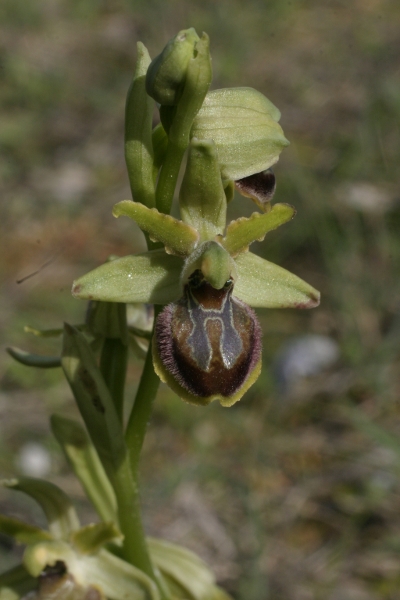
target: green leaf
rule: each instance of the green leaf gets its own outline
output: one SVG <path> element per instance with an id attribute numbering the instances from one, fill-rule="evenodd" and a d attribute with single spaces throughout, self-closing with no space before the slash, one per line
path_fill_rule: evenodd
<path id="1" fill-rule="evenodd" d="M 288 143 L 278 122 L 281 113 L 268 99 L 259 92 L 251 88 L 242 87 L 215 90 L 208 93 L 201 108 L 194 121 L 191 132 L 191 136 L 202 140 L 211 138 L 216 144 L 223 179 L 231 179 L 236 180 L 265 170 L 276 163 L 282 150 Z"/>
<path id="2" fill-rule="evenodd" d="M 0 600 L 17 600 L 37 587 L 37 580 L 31 576 L 23 565 L 19 565 L 0 575 Z"/>
<path id="3" fill-rule="evenodd" d="M 38 329 L 27 325 L 28 326 L 24 326 L 24 331 L 38 337 L 49 338 L 57 337 L 61 336 L 63 332 L 63 328 L 51 329 Z"/>
<path id="4" fill-rule="evenodd" d="M 61 366 L 61 358 L 58 356 L 44 356 L 30 353 L 15 347 L 7 347 L 6 350 L 10 356 L 20 363 L 26 366 L 41 368 L 55 368 Z"/>
<path id="5" fill-rule="evenodd" d="M 68 540 L 72 532 L 79 529 L 79 521 L 75 510 L 69 497 L 59 488 L 50 482 L 38 479 L 25 477 L 17 480 L 2 481 L 5 486 L 22 492 L 28 495 L 32 498 L 40 505 L 44 512 L 48 521 L 50 532 L 54 538 Z"/>
<path id="6" fill-rule="evenodd" d="M 135 221 L 141 229 L 149 234 L 151 240 L 161 242 L 165 246 L 167 253 L 181 256 L 186 256 L 192 252 L 199 240 L 199 236 L 196 230 L 191 226 L 168 215 L 161 213 L 154 208 L 151 210 L 139 203 L 125 200 L 118 203 L 114 206 L 113 213 L 114 217 L 127 216 Z"/>
<path id="7" fill-rule="evenodd" d="M 114 491 L 102 465 L 98 455 L 85 430 L 80 423 L 57 415 L 51 415 L 51 427 L 54 435 L 61 446 L 69 463 L 99 515 L 103 521 L 117 521 L 117 507 Z"/>
<path id="8" fill-rule="evenodd" d="M 285 204 L 275 204 L 272 208 L 270 212 L 263 214 L 257 213 L 253 213 L 250 218 L 242 217 L 230 223 L 227 229 L 226 235 L 220 242 L 225 249 L 233 256 L 248 249 L 248 246 L 255 241 L 261 241 L 265 238 L 266 233 L 273 230 L 292 219 L 296 211 L 292 206 Z"/>
<path id="9" fill-rule="evenodd" d="M 145 303 L 166 304 L 179 298 L 181 294 L 179 279 L 183 264 L 181 259 L 168 255 L 162 250 L 155 250 L 147 253 L 131 256 L 127 256 L 104 264 L 74 282 L 72 290 L 73 295 L 77 298 L 130 303 L 140 302 Z"/>
<path id="10" fill-rule="evenodd" d="M 318 306 L 320 295 L 318 291 L 295 275 L 280 267 L 249 252 L 240 254 L 235 261 L 238 275 L 233 294 L 252 307 L 276 308 L 313 308 Z"/>
<path id="11" fill-rule="evenodd" d="M 119 419 L 112 399 L 97 365 L 92 351 L 84 336 L 72 326 L 65 324 L 64 340 L 62 355 L 62 366 L 75 398 L 91 439 L 96 449 L 105 469 L 109 476 L 113 475 L 123 461 L 126 455 L 126 449 L 123 437 L 122 425 Z"/>
<path id="12" fill-rule="evenodd" d="M 52 539 L 52 536 L 46 531 L 13 518 L 4 516 L 0 514 L 0 532 L 5 535 L 12 537 L 19 543 L 26 544 L 34 543 L 40 541 Z"/>
<path id="13" fill-rule="evenodd" d="M 189 600 L 210 600 L 214 588 L 215 578 L 213 574 L 206 564 L 194 553 L 182 547 L 163 540 L 152 538 L 147 538 L 148 545 L 151 557 L 155 566 L 161 571 L 162 575 L 166 576 L 176 582 L 186 593 L 185 597 Z"/>
<path id="14" fill-rule="evenodd" d="M 134 77 L 127 96 L 125 115 L 125 157 L 133 199 L 150 207 L 155 206 L 155 188 L 153 174 L 152 122 L 154 106 L 154 102 L 146 92 L 145 86 L 146 74 L 151 61 L 146 47 L 139 41 L 137 47 L 138 57 Z"/>
<path id="15" fill-rule="evenodd" d="M 190 225 L 199 232 L 201 241 L 213 240 L 217 234 L 223 234 L 226 223 L 226 214 L 227 202 L 221 178 L 217 152 L 214 143 L 210 140 L 199 141 L 193 139 L 189 147 L 189 154 L 185 172 L 180 191 L 179 200 L 181 216 L 184 222 Z"/>
<path id="16" fill-rule="evenodd" d="M 120 539 L 123 537 L 121 533 L 113 522 L 104 523 L 90 524 L 80 529 L 74 533 L 71 539 L 71 542 L 78 552 L 82 554 L 93 554 L 99 551 L 101 547 L 110 542 Z"/>

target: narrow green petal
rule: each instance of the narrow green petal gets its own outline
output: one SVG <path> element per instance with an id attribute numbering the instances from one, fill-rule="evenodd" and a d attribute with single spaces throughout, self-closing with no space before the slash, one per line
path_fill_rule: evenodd
<path id="1" fill-rule="evenodd" d="M 284 269 L 249 252 L 240 254 L 235 261 L 238 273 L 238 277 L 234 289 L 234 295 L 252 307 L 277 308 L 313 308 L 318 306 L 320 295 L 318 291 L 295 275 Z"/>
<path id="2" fill-rule="evenodd" d="M 117 506 L 114 491 L 101 463 L 99 457 L 84 428 L 79 422 L 56 415 L 51 415 L 51 426 L 53 434 L 61 446 L 69 463 L 99 515 L 103 521 L 117 521 Z"/>
<path id="3" fill-rule="evenodd" d="M 42 508 L 47 518 L 50 532 L 54 538 L 67 540 L 73 531 L 79 530 L 79 521 L 75 510 L 69 497 L 59 488 L 50 482 L 38 479 L 25 477 L 15 480 L 11 480 L 3 482 L 5 486 L 25 493 L 34 499 Z"/>
<path id="4" fill-rule="evenodd" d="M 180 297 L 179 277 L 183 266 L 183 261 L 179 258 L 168 255 L 162 250 L 155 250 L 142 254 L 124 257 L 104 264 L 74 282 L 72 292 L 74 296 L 81 299 L 98 300 L 113 302 L 166 304 Z"/>
<path id="5" fill-rule="evenodd" d="M 121 533 L 113 522 L 104 523 L 90 524 L 80 529 L 74 533 L 71 540 L 72 545 L 82 554 L 93 554 L 99 551 L 101 547 L 110 542 L 119 539 L 123 537 Z"/>
<path id="6" fill-rule="evenodd" d="M 257 213 L 253 213 L 250 218 L 242 217 L 230 223 L 227 229 L 226 235 L 220 242 L 225 249 L 234 257 L 241 252 L 245 251 L 252 242 L 257 241 L 262 241 L 267 233 L 273 230 L 292 219 L 296 211 L 292 206 L 285 204 L 275 204 L 272 208 L 270 212 L 263 214 Z"/>
<path id="7" fill-rule="evenodd" d="M 18 362 L 24 365 L 39 368 L 55 368 L 61 366 L 61 358 L 58 356 L 46 356 L 34 354 L 25 351 L 15 347 L 8 347 L 6 350 L 11 357 Z"/>
<path id="8" fill-rule="evenodd" d="M 156 208 L 150 209 L 139 203 L 128 200 L 123 200 L 114 206 L 113 213 L 114 217 L 127 216 L 135 221 L 142 230 L 148 233 L 152 241 L 161 242 L 165 247 L 168 253 L 180 256 L 186 256 L 192 252 L 199 240 L 199 236 L 196 230 L 182 221 L 180 221 L 169 215 L 161 213 Z"/>
<path id="9" fill-rule="evenodd" d="M 118 416 L 111 396 L 98 367 L 92 351 L 83 334 L 66 323 L 65 328 L 62 358 L 62 367 L 69 383 L 90 436 L 105 469 L 108 475 L 112 476 L 124 460 L 126 453 L 121 422 Z"/>
<path id="10" fill-rule="evenodd" d="M 5 535 L 12 537 L 19 543 L 26 544 L 34 543 L 40 541 L 52 539 L 52 536 L 46 531 L 13 518 L 4 516 L 0 514 L 0 532 Z"/>

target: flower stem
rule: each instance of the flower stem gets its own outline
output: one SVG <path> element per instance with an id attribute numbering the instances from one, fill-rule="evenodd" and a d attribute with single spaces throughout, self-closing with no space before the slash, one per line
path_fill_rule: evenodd
<path id="1" fill-rule="evenodd" d="M 143 370 L 133 406 L 126 429 L 125 437 L 129 455 L 131 468 L 135 477 L 137 477 L 137 473 L 140 455 L 148 423 L 152 410 L 154 400 L 156 396 L 160 380 L 154 371 L 152 359 L 152 349 L 150 344 L 147 354 Z M 155 318 L 159 311 L 155 310 Z"/>
<path id="2" fill-rule="evenodd" d="M 187 144 L 183 144 L 181 147 L 170 142 L 165 157 L 160 173 L 159 179 L 156 191 L 156 205 L 159 211 L 166 214 L 170 213 L 176 185 L 182 160 L 187 146 Z"/>
<path id="3" fill-rule="evenodd" d="M 131 564 L 145 572 L 148 576 L 155 580 L 154 572 L 148 552 L 141 518 L 139 494 L 137 483 L 131 472 L 128 453 L 124 460 L 114 474 L 113 481 L 113 485 L 117 501 L 119 522 L 121 530 L 124 535 L 124 542 L 123 546 L 124 554 L 124 558 Z"/>
<path id="4" fill-rule="evenodd" d="M 132 410 L 128 422 L 125 434 L 125 438 L 128 451 L 128 471 L 125 473 L 125 465 L 118 475 L 120 479 L 121 499 L 118 498 L 118 483 L 115 487 L 119 509 L 121 528 L 125 536 L 126 550 L 126 557 L 133 565 L 138 567 L 146 573 L 157 583 L 162 600 L 169 600 L 169 594 L 164 585 L 156 577 L 150 560 L 141 518 L 140 500 L 138 484 L 138 466 L 147 426 L 159 385 L 159 379 L 154 371 L 152 359 L 152 349 L 150 344 Z M 155 317 L 159 312 L 155 310 Z M 121 518 L 126 521 L 121 523 Z"/>

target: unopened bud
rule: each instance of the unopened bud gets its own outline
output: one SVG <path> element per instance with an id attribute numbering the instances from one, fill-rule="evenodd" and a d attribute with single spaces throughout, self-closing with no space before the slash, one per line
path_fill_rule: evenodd
<path id="1" fill-rule="evenodd" d="M 151 63 L 148 70 L 146 78 L 146 90 L 149 95 L 162 105 L 172 106 L 177 104 L 179 100 L 186 77 L 187 67 L 191 58 L 193 58 L 196 44 L 200 39 L 193 27 L 189 29 L 180 31 L 177 35 L 168 42 L 161 54 L 156 57 Z"/>

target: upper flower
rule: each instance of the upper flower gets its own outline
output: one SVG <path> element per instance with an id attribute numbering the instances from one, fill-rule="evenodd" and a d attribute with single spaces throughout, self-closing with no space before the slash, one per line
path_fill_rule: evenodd
<path id="1" fill-rule="evenodd" d="M 154 366 L 159 376 L 186 401 L 205 405 L 217 398 L 224 406 L 230 406 L 239 399 L 259 375 L 261 360 L 261 331 L 254 313 L 249 307 L 282 308 L 286 307 L 311 308 L 319 303 L 319 292 L 291 273 L 248 251 L 249 245 L 256 240 L 262 240 L 267 232 L 290 220 L 295 214 L 294 208 L 285 204 L 276 204 L 265 214 L 255 213 L 249 218 L 240 218 L 226 226 L 227 201 L 216 148 L 213 140 L 191 140 L 186 170 L 180 193 L 181 221 L 128 199 L 114 206 L 114 215 L 131 217 L 151 239 L 164 245 L 165 250 L 157 249 L 139 255 L 120 258 L 101 266 L 74 283 L 73 294 L 79 298 L 126 302 L 141 302 L 168 305 L 158 317 L 153 345 Z"/>

